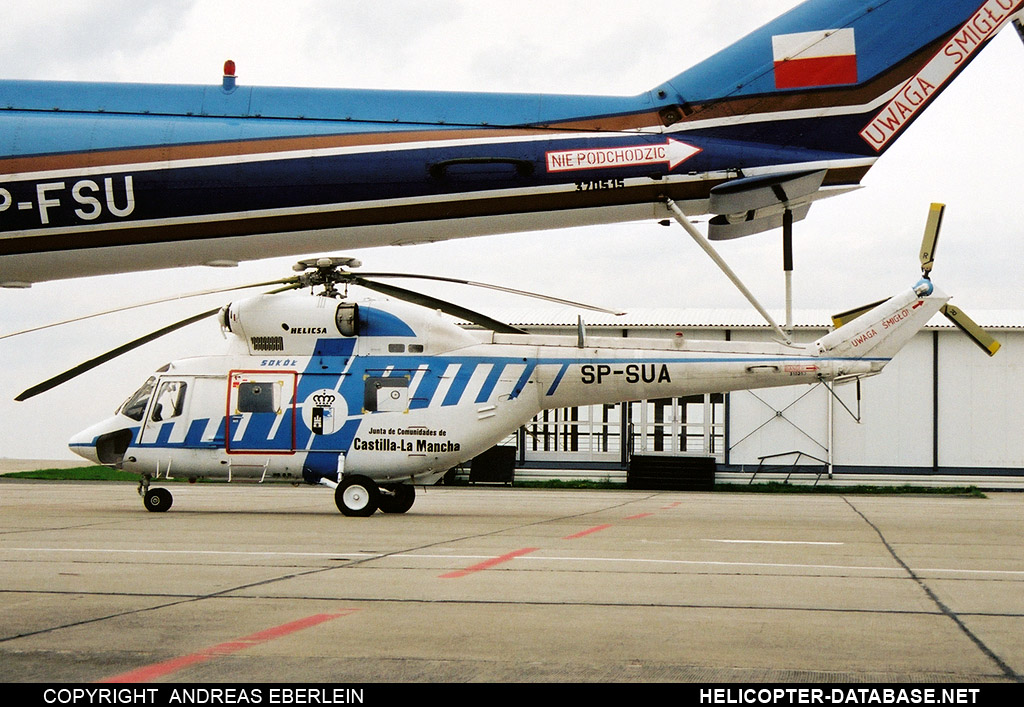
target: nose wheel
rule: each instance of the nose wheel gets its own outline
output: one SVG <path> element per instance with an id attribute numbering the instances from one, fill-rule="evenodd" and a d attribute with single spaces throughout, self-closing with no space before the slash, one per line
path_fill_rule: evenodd
<path id="1" fill-rule="evenodd" d="M 173 498 L 169 490 L 161 487 L 153 488 L 150 487 L 151 476 L 143 475 L 140 480 L 138 490 L 139 495 L 143 497 L 144 507 L 151 512 L 165 512 L 172 506 Z"/>
<path id="2" fill-rule="evenodd" d="M 173 500 L 172 494 L 165 488 L 159 487 L 153 488 L 146 491 L 143 497 L 145 508 L 151 512 L 165 512 L 171 507 Z"/>

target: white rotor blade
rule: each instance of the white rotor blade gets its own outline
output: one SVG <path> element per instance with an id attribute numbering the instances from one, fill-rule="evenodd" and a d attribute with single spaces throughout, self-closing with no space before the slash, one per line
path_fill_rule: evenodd
<path id="1" fill-rule="evenodd" d="M 60 321 L 54 322 L 0 335 L 0 340 L 67 324 L 138 308 L 169 302 L 202 296 L 222 293 L 289 282 L 294 281 L 294 277 L 271 281 L 207 290 L 176 295 L 110 309 Z"/>

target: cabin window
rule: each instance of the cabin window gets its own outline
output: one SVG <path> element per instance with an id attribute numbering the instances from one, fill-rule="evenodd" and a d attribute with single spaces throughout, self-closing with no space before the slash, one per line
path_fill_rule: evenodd
<path id="1" fill-rule="evenodd" d="M 388 349 L 389 353 L 405 353 L 405 344 L 389 344 Z"/>
<path id="2" fill-rule="evenodd" d="M 156 381 L 155 377 L 150 377 L 123 405 L 121 409 L 122 414 L 136 421 L 141 422 L 143 418 L 151 396 L 155 386 Z"/>
<path id="3" fill-rule="evenodd" d="M 424 346 L 421 344 L 409 344 L 408 349 L 409 353 L 424 353 Z"/>
<path id="4" fill-rule="evenodd" d="M 187 383 L 180 381 L 164 381 L 161 385 L 152 409 L 151 418 L 154 423 L 175 418 L 183 413 Z"/>
<path id="5" fill-rule="evenodd" d="M 364 412 L 403 412 L 408 410 L 409 398 L 409 378 L 405 376 L 396 377 L 369 377 L 365 378 L 364 399 Z"/>
<path id="6" fill-rule="evenodd" d="M 237 406 L 237 413 L 260 413 L 267 412 L 276 413 L 280 411 L 276 386 L 270 382 L 243 382 L 238 385 Z"/>

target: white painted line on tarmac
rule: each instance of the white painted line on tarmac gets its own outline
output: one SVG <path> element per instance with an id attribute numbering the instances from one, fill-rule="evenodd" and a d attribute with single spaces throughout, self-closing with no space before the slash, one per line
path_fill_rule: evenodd
<path id="1" fill-rule="evenodd" d="M 232 555 L 257 557 L 264 556 L 315 557 L 382 557 L 383 553 L 353 552 L 315 552 L 273 551 L 256 551 L 250 550 L 242 551 L 196 550 L 189 549 L 179 550 L 138 549 L 114 548 L 42 548 L 24 547 L 22 548 L 0 548 L 0 552 L 6 551 L 25 552 L 51 552 L 113 554 L 167 555 L 212 556 Z"/>
<path id="2" fill-rule="evenodd" d="M 481 554 L 373 553 L 361 551 L 343 552 L 236 551 L 131 549 L 113 548 L 49 548 L 16 547 L 12 548 L 0 548 L 0 552 L 56 553 L 154 555 L 273 557 L 350 558 L 386 558 L 445 560 L 491 560 L 495 555 Z M 531 554 L 513 558 L 513 562 L 613 563 L 691 567 L 720 567 L 877 572 L 905 573 L 906 569 L 896 566 L 871 566 L 698 560 L 641 558 L 630 557 L 557 556 L 551 555 Z M 911 568 L 914 573 L 933 573 L 1024 577 L 1024 570 L 972 569 L 950 568 Z"/>
<path id="3" fill-rule="evenodd" d="M 704 542 L 711 542 L 735 544 L 766 544 L 789 545 L 812 545 L 835 546 L 846 544 L 842 542 L 820 541 L 797 541 L 775 540 L 753 540 L 731 539 L 703 539 Z"/>

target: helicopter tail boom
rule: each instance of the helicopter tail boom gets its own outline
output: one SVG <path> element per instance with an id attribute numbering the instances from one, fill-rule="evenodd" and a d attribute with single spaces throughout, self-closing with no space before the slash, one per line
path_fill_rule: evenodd
<path id="1" fill-rule="evenodd" d="M 915 286 L 882 302 L 818 340 L 812 345 L 821 356 L 836 356 L 865 359 L 890 359 L 945 305 L 949 297 L 935 288 L 929 280 L 922 279 Z"/>

